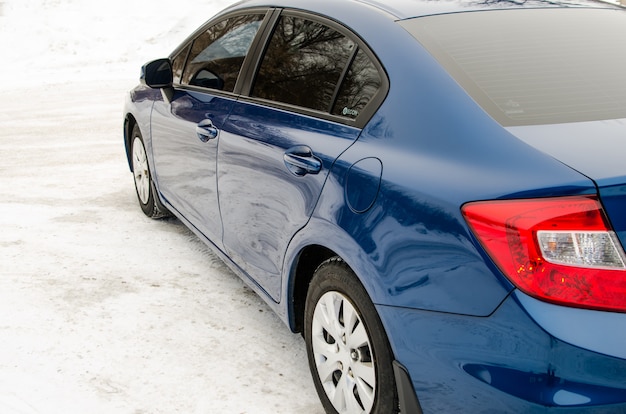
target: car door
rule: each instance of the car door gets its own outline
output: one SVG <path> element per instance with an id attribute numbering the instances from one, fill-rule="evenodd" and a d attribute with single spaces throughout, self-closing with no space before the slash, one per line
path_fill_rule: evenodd
<path id="1" fill-rule="evenodd" d="M 219 131 L 231 111 L 236 100 L 235 86 L 245 59 L 265 16 L 265 11 L 259 10 L 222 19 L 201 31 L 196 38 L 176 54 L 172 61 L 174 76 L 174 89 L 164 93 L 164 99 L 154 103 L 152 115 L 152 150 L 154 155 L 156 176 L 159 190 L 170 206 L 219 247 L 222 235 L 222 225 L 219 212 L 216 173 L 217 148 L 220 137 Z"/>
<path id="2" fill-rule="evenodd" d="M 281 271 L 285 252 L 293 235 L 306 224 L 314 209 L 330 168 L 337 157 L 356 140 L 361 130 L 354 120 L 380 86 L 378 72 L 355 40 L 331 22 L 284 10 L 278 19 L 257 69 L 255 79 L 247 86 L 246 95 L 235 104 L 223 128 L 218 153 L 218 188 L 224 228 L 223 241 L 226 253 L 276 301 L 280 301 Z M 359 74 L 349 70 L 359 65 L 370 72 L 368 85 L 357 81 Z M 348 94 L 359 89 L 359 98 Z"/>

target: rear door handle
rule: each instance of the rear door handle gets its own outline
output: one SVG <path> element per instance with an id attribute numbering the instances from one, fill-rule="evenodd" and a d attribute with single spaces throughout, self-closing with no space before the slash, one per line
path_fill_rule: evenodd
<path id="1" fill-rule="evenodd" d="M 197 124 L 196 128 L 196 132 L 199 138 L 202 142 L 206 142 L 217 137 L 218 133 L 218 129 L 213 125 L 211 119 L 204 119 Z"/>
<path id="2" fill-rule="evenodd" d="M 303 176 L 307 174 L 316 174 L 320 172 L 322 167 L 322 161 L 314 155 L 311 149 L 308 146 L 300 145 L 289 148 L 284 154 L 284 163 L 291 173 L 297 176 Z"/>

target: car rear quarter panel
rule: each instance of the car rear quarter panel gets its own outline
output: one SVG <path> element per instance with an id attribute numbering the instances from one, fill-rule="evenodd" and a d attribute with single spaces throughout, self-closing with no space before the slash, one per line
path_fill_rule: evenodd
<path id="1" fill-rule="evenodd" d="M 334 251 L 346 260 L 361 279 L 375 303 L 388 305 L 481 316 L 489 315 L 501 302 L 512 288 L 482 252 L 469 232 L 459 209 L 464 201 L 471 200 L 471 187 L 477 187 L 475 197 L 485 196 L 487 191 L 484 179 L 488 172 L 483 169 L 450 161 L 428 159 L 416 154 L 385 149 L 362 138 L 337 161 L 329 177 L 312 220 L 299 237 L 316 239 L 314 244 L 320 244 Z M 346 187 L 347 172 L 354 163 L 374 153 L 382 160 L 383 168 L 380 190 L 371 208 L 364 212 L 355 212 L 347 202 Z M 545 188 L 545 192 L 553 193 L 589 190 L 571 185 L 572 186 Z M 494 180 L 494 187 L 506 187 L 505 183 Z M 296 238 L 295 243 L 305 243 Z"/>
<path id="2" fill-rule="evenodd" d="M 589 179 L 520 141 L 494 121 L 444 72 L 436 61 L 402 29 L 398 31 L 392 26 L 385 26 L 384 35 L 363 36 L 378 55 L 389 76 L 390 90 L 385 102 L 363 131 L 357 142 L 338 159 L 330 174 L 312 220 L 292 246 L 296 250 L 299 243 L 321 244 L 342 256 L 353 268 L 377 304 L 483 316 L 488 315 L 501 303 L 512 287 L 489 261 L 469 231 L 459 209 L 465 202 L 486 199 L 535 197 L 594 193 L 596 188 Z M 382 163 L 379 192 L 372 206 L 362 213 L 350 208 L 346 195 L 346 176 L 356 162 L 367 158 L 378 158 Z M 378 183 L 376 176 L 369 182 Z"/>

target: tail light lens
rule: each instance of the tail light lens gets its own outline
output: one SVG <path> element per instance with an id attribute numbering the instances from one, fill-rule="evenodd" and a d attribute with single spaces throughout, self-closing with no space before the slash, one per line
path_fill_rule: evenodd
<path id="1" fill-rule="evenodd" d="M 576 196 L 571 197 L 519 200 L 503 200 L 468 203 L 462 207 L 462 212 L 470 227 L 488 254 L 508 279 L 520 290 L 538 299 L 562 305 L 602 310 L 626 312 L 626 255 L 610 225 L 596 196 Z"/>

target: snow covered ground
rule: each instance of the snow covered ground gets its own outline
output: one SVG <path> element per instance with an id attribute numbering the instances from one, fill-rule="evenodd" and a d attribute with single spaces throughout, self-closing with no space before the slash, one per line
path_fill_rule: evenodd
<path id="1" fill-rule="evenodd" d="M 197 26 L 231 1 L 155 0 L 0 0 L 0 238 L 0 414 L 106 413 L 141 414 L 164 413 L 323 413 L 309 375 L 303 339 L 290 333 L 277 317 L 190 232 L 176 220 L 155 221 L 145 218 L 136 203 L 132 179 L 123 154 L 121 110 L 125 92 L 135 84 L 141 63 L 167 54 Z"/>

